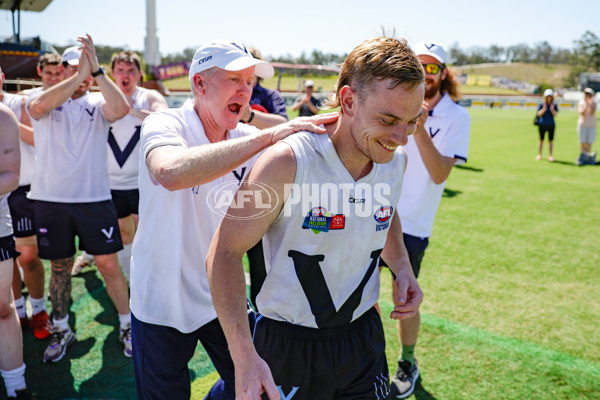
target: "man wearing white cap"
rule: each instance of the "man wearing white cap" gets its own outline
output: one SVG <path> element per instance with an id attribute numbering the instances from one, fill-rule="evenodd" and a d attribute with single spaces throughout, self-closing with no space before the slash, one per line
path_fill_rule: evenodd
<path id="1" fill-rule="evenodd" d="M 397 209 L 400 217 L 405 245 L 407 249 L 414 274 L 418 279 L 421 263 L 432 231 L 435 215 L 440 203 L 446 181 L 454 165 L 462 164 L 467 161 L 470 130 L 470 116 L 464 108 L 454 102 L 458 96 L 457 83 L 452 72 L 446 65 L 446 52 L 439 43 L 431 41 L 417 43 L 413 48 L 423 66 L 425 73 L 425 99 L 424 104 L 428 111 L 428 116 L 424 126 L 419 126 L 414 134 L 408 138 L 408 142 L 405 147 L 408 157 L 408 161 L 401 194 Z M 402 347 L 402 353 L 398 361 L 398 369 L 392 380 L 392 398 L 405 398 L 412 394 L 420 372 L 414 353 L 420 325 L 420 315 L 418 311 L 414 317 L 399 321 L 398 325 Z M 397 298 L 395 285 L 393 287 L 394 299 Z"/>
<path id="2" fill-rule="evenodd" d="M 312 96 L 314 89 L 314 82 L 311 80 L 306 80 L 304 83 L 304 87 L 305 93 L 297 98 L 292 106 L 292 110 L 299 111 L 299 116 L 310 116 L 318 114 L 319 111 L 320 101 L 313 96 Z"/>
<path id="3" fill-rule="evenodd" d="M 251 168 L 258 153 L 294 132 L 309 129 L 322 134 L 325 130 L 315 125 L 336 120 L 337 116 L 323 116 L 312 119 L 299 119 L 261 131 L 252 126 L 239 123 L 243 109 L 248 106 L 255 77 L 270 78 L 274 72 L 270 64 L 252 57 L 242 44 L 222 41 L 207 43 L 196 50 L 189 73 L 193 98 L 177 109 L 158 111 L 146 118 L 142 126 L 139 177 L 140 202 L 139 209 L 140 223 L 133 244 L 131 270 L 131 300 L 134 368 L 138 399 L 187 399 L 190 395 L 188 364 L 200 340 L 224 382 L 220 387 L 219 398 L 234 398 L 233 367 L 225 339 L 213 306 L 206 274 L 205 261 L 210 241 L 223 217 L 216 208 L 216 203 L 231 198 Z M 213 390 L 207 398 L 217 396 Z"/>
<path id="4" fill-rule="evenodd" d="M 35 210 L 39 258 L 51 260 L 52 273 L 49 286 L 53 311 L 53 332 L 43 358 L 44 362 L 56 362 L 63 358 L 69 345 L 75 341 L 75 335 L 68 323 L 68 315 L 71 286 L 71 270 L 75 251 L 75 236 L 79 236 L 79 247 L 94 255 L 96 264 L 105 281 L 107 291 L 118 313 L 121 327 L 119 338 L 124 347 L 124 354 L 131 356 L 131 342 L 127 284 L 118 262 L 116 252 L 122 248 L 115 208 L 112 203 L 107 168 L 106 169 L 108 124 L 123 117 L 130 110 L 126 98 L 114 83 L 106 77 L 98 62 L 91 36 L 78 37 L 79 45 L 65 49 L 62 60 L 66 70 L 64 80 L 27 101 L 26 109 L 31 118 L 34 134 L 37 163 L 28 197 L 36 201 Z M 100 88 L 102 96 L 88 94 L 94 77 Z"/>
<path id="5" fill-rule="evenodd" d="M 553 142 L 556 128 L 555 117 L 558 113 L 558 107 L 554 100 L 554 91 L 551 89 L 545 89 L 543 96 L 543 102 L 539 104 L 537 109 L 539 137 L 538 146 L 538 153 L 535 159 L 537 161 L 541 160 L 542 156 L 543 142 L 544 142 L 546 131 L 548 134 L 548 161 L 552 162 L 554 161 L 553 154 Z"/>

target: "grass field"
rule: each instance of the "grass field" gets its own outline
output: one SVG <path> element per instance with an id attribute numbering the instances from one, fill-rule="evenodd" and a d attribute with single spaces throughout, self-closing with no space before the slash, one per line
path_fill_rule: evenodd
<path id="1" fill-rule="evenodd" d="M 422 310 L 422 327 L 417 350 L 422 375 L 413 398 L 421 400 L 444 399 L 600 399 L 600 212 L 600 166 L 574 166 L 579 147 L 575 131 L 576 112 L 562 110 L 557 118 L 554 163 L 535 160 L 537 137 L 531 110 L 471 108 L 472 130 L 468 164 L 454 169 L 448 181 L 422 268 L 420 282 L 425 294 Z M 47 342 L 34 340 L 30 330 L 24 333 L 25 357 L 28 383 L 39 399 L 132 399 L 135 395 L 131 362 L 123 357 L 117 338 L 117 315 L 94 268 L 73 279 L 73 302 L 71 318 L 79 339 L 60 363 L 43 365 L 40 359 Z M 193 399 L 201 399 L 217 376 L 203 350 L 199 348 L 191 363 Z M 389 273 L 383 273 L 381 303 L 388 344 L 388 362 L 393 372 L 399 347 L 393 322 L 387 316 L 391 310 Z"/>

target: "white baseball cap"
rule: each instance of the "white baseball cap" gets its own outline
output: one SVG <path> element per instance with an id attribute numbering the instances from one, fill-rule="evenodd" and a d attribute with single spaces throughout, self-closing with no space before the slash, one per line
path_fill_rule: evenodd
<path id="1" fill-rule="evenodd" d="M 65 49 L 62 55 L 61 63 L 67 62 L 68 64 L 73 65 L 79 65 L 79 59 L 81 55 L 81 51 L 78 46 L 73 46 Z"/>
<path id="2" fill-rule="evenodd" d="M 427 55 L 433 57 L 441 63 L 446 65 L 446 53 L 444 49 L 440 43 L 432 41 L 424 41 L 418 43 L 413 46 L 413 50 L 417 56 L 422 55 Z"/>
<path id="3" fill-rule="evenodd" d="M 314 82 L 311 80 L 306 80 L 304 83 L 304 87 L 314 87 Z"/>
<path id="4" fill-rule="evenodd" d="M 189 78 L 191 82 L 194 75 L 205 70 L 215 67 L 229 71 L 239 71 L 250 67 L 255 66 L 255 75 L 261 78 L 271 78 L 274 74 L 274 69 L 270 63 L 254 58 L 246 48 L 242 44 L 230 41 L 216 41 L 207 43 L 197 49 L 194 55 L 189 71 Z"/>
<path id="5" fill-rule="evenodd" d="M 546 89 L 544 92 L 544 97 L 550 96 L 554 96 L 554 93 L 552 89 Z"/>
<path id="6" fill-rule="evenodd" d="M 590 96 L 594 96 L 594 90 L 588 87 L 583 90 L 583 92 L 592 95 Z"/>

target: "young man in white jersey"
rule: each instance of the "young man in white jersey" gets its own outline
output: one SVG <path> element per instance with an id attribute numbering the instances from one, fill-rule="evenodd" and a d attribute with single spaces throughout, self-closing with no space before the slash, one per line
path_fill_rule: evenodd
<path id="1" fill-rule="evenodd" d="M 167 102 L 158 91 L 143 88 L 137 85 L 142 79 L 141 61 L 138 55 L 131 51 L 123 51 L 111 57 L 111 74 L 115 82 L 127 98 L 130 105 L 130 109 L 127 115 L 111 124 L 108 135 L 108 167 L 112 199 L 116 209 L 119 220 L 119 226 L 124 249 L 117 253 L 120 263 L 127 278 L 130 276 L 130 269 L 131 247 L 139 219 L 138 210 L 139 199 L 138 180 L 140 131 L 143 120 L 153 112 L 168 108 Z M 71 275 L 77 275 L 83 267 L 91 263 L 94 259 L 85 252 L 76 258 Z"/>
<path id="2" fill-rule="evenodd" d="M 341 108 L 339 121 L 325 125 L 328 135 L 315 135 L 305 132 L 287 138 L 264 153 L 236 195 L 212 241 L 207 260 L 207 271 L 214 303 L 234 361 L 236 389 L 239 398 L 256 400 L 265 392 L 271 400 L 282 398 L 307 399 L 333 399 L 344 398 L 381 399 L 389 394 L 389 377 L 385 352 L 385 340 L 380 316 L 375 307 L 379 293 L 378 263 L 380 255 L 389 260 L 399 286 L 397 304 L 390 317 L 396 319 L 406 318 L 415 314 L 422 299 L 422 293 L 413 274 L 402 242 L 400 221 L 394 209 L 400 194 L 406 157 L 401 147 L 426 117 L 422 112 L 424 85 L 420 63 L 405 41 L 380 36 L 364 42 L 351 51 L 341 68 L 336 92 L 329 105 Z M 259 313 L 252 337 L 245 319 L 245 284 L 242 257 L 262 236 L 266 275 L 256 298 L 256 306 Z"/>
<path id="3" fill-rule="evenodd" d="M 34 201 L 27 199 L 26 195 L 29 191 L 35 163 L 35 150 L 33 146 L 33 131 L 30 126 L 31 124 L 24 109 L 26 96 L 17 94 L 4 93 L 1 89 L 4 78 L 0 67 L 0 100 L 11 109 L 19 121 L 20 133 L 20 150 L 21 158 L 19 187 L 9 195 L 8 200 L 17 250 L 20 254 L 14 266 L 15 270 L 13 276 L 13 290 L 17 311 L 22 327 L 31 325 L 35 337 L 39 339 L 46 339 L 51 334 L 51 326 L 45 304 L 44 288 L 45 284 L 45 272 L 41 261 L 38 256 L 35 230 Z M 32 313 L 31 322 L 27 316 L 25 298 L 21 292 L 22 280 L 19 265 L 23 271 L 23 279 L 28 290 Z"/>
<path id="4" fill-rule="evenodd" d="M 404 243 L 407 249 L 414 274 L 418 278 L 421 264 L 433 226 L 434 218 L 440 203 L 446 181 L 454 165 L 462 164 L 467 161 L 470 126 L 470 116 L 464 108 L 455 103 L 458 94 L 456 79 L 446 65 L 446 54 L 442 46 L 437 42 L 429 41 L 416 44 L 413 49 L 418 56 L 425 72 L 425 104 L 428 114 L 427 122 L 418 128 L 405 147 L 409 160 L 402 192 L 397 207 L 402 224 Z M 415 316 L 398 322 L 399 335 L 402 343 L 402 353 L 399 357 L 397 371 L 392 380 L 392 398 L 405 398 L 412 394 L 419 375 L 418 363 L 414 355 L 420 324 L 420 315 L 417 311 Z"/>
<path id="5" fill-rule="evenodd" d="M 210 205 L 223 199 L 216 194 L 221 187 L 235 190 L 247 175 L 258 153 L 294 132 L 307 129 L 324 132 L 317 124 L 334 121 L 338 115 L 300 119 L 261 131 L 240 121 L 242 110 L 248 106 L 255 77 L 269 78 L 275 73 L 271 64 L 253 58 L 241 43 L 221 41 L 206 43 L 197 50 L 191 63 L 189 74 L 193 98 L 179 108 L 155 112 L 144 120 L 141 132 L 141 147 L 139 171 L 140 219 L 133 245 L 130 283 L 134 368 L 138 399 L 187 399 L 190 395 L 188 364 L 200 340 L 223 380 L 222 384 L 214 387 L 208 398 L 234 399 L 233 366 L 212 302 L 204 265 L 209 244 L 222 216 L 212 210 Z"/>
<path id="6" fill-rule="evenodd" d="M 50 291 L 53 310 L 53 332 L 43 358 L 44 362 L 56 362 L 63 358 L 69 345 L 74 342 L 75 336 L 68 323 L 68 315 L 71 286 L 71 272 L 75 251 L 75 236 L 79 236 L 79 247 L 94 255 L 96 264 L 105 281 L 107 291 L 119 315 L 120 328 L 119 339 L 123 346 L 125 356 L 131 356 L 130 320 L 127 283 L 117 259 L 116 252 L 122 248 L 115 208 L 111 200 L 108 172 L 106 167 L 108 124 L 121 118 L 130 110 L 125 96 L 119 89 L 104 73 L 98 62 L 91 36 L 78 37 L 80 47 L 74 46 L 65 50 L 62 59 L 65 65 L 65 79 L 27 102 L 26 108 L 33 124 L 37 162 L 29 198 L 36 200 L 36 222 L 38 249 L 41 258 L 50 260 L 52 269 Z M 95 77 L 102 95 L 88 93 Z"/>

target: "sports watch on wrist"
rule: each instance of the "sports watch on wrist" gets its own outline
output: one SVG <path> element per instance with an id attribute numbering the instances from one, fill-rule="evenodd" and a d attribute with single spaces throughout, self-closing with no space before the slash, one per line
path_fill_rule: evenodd
<path id="1" fill-rule="evenodd" d="M 96 77 L 100 75 L 104 75 L 105 73 L 105 71 L 103 67 L 101 65 L 98 70 L 94 72 L 91 73 L 91 76 L 95 78 Z"/>

